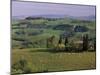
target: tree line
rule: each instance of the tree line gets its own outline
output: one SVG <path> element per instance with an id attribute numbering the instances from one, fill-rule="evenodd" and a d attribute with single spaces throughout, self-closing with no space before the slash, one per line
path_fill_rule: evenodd
<path id="1" fill-rule="evenodd" d="M 78 43 L 74 43 L 75 41 L 70 42 L 69 39 L 71 38 L 66 36 L 67 37 L 63 38 L 62 36 L 59 36 L 58 44 L 55 46 L 54 45 L 55 39 L 56 39 L 54 35 L 47 39 L 47 43 L 45 44 L 47 44 L 47 48 L 55 48 L 56 51 L 56 48 L 59 52 L 60 50 L 69 51 L 87 51 L 92 49 L 94 52 L 96 49 L 96 43 L 95 39 L 91 45 L 90 44 L 89 35 L 88 34 L 85 34 L 82 36 L 82 40 L 79 40 L 82 42 Z M 77 46 L 78 44 L 78 48 Z M 64 43 L 63 41 L 64 40 Z"/>

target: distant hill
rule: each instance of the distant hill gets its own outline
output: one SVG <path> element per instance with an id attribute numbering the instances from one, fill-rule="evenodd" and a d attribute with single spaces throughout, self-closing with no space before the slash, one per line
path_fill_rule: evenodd
<path id="1" fill-rule="evenodd" d="M 25 19 L 25 16 L 12 16 L 12 19 L 15 20 Z"/>
<path id="2" fill-rule="evenodd" d="M 28 17 L 35 18 L 39 17 L 50 18 L 67 18 L 72 19 L 85 20 L 89 20 L 89 21 L 97 19 L 96 18 L 96 16 L 95 15 L 85 16 L 78 16 L 80 17 L 75 16 L 63 15 L 57 15 L 53 14 L 55 15 L 40 15 L 28 16 L 13 16 L 12 19 L 24 19 Z"/>
<path id="3" fill-rule="evenodd" d="M 96 20 L 96 16 L 92 15 L 88 16 L 86 16 L 74 17 L 73 16 L 70 18 L 74 19 L 83 20 L 87 20 L 91 21 Z"/>

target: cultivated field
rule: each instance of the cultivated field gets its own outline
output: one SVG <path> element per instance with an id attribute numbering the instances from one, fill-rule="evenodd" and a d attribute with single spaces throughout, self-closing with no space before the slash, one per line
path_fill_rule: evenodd
<path id="1" fill-rule="evenodd" d="M 27 61 L 27 64 L 23 67 L 27 68 L 23 70 L 25 70 L 28 69 L 30 73 L 45 72 L 61 71 L 77 70 L 93 69 L 97 68 L 96 67 L 96 61 L 95 52 L 86 52 L 76 53 L 60 52 L 54 52 L 54 53 L 50 51 L 42 49 L 36 49 L 30 48 L 32 49 L 16 49 L 12 51 L 12 65 L 16 64 L 17 63 L 21 60 Z M 25 72 L 18 71 L 14 71 L 13 69 L 12 73 L 23 73 Z M 18 66 L 17 64 L 17 68 L 21 69 Z"/>

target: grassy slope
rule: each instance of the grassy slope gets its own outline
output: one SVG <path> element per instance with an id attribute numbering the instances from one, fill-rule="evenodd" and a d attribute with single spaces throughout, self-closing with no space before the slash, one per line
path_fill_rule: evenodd
<path id="1" fill-rule="evenodd" d="M 91 52 L 77 53 L 65 53 L 67 52 L 52 53 L 48 51 L 42 50 L 32 49 L 28 48 L 30 49 L 13 49 L 12 52 L 12 64 L 14 64 L 20 60 L 20 59 L 24 57 L 28 62 L 28 63 L 31 68 L 32 72 L 36 72 L 51 71 L 58 71 L 71 70 L 88 69 L 94 69 L 95 67 L 95 52 Z M 88 27 L 90 29 L 89 32 L 85 32 L 87 33 L 91 33 L 89 34 L 94 37 L 93 33 L 95 33 L 95 23 L 71 23 L 70 20 L 68 20 L 64 19 L 64 20 L 51 21 L 43 20 L 37 20 L 31 21 L 33 25 L 36 24 L 41 24 L 46 23 L 44 24 L 49 25 L 53 26 L 51 25 L 67 24 L 78 25 L 82 25 Z M 59 34 L 64 31 L 59 30 L 45 29 L 44 28 L 44 33 L 39 35 L 34 36 L 30 36 L 26 37 L 28 40 L 33 42 L 36 41 L 43 39 L 45 40 L 47 38 L 53 35 L 54 35 L 58 38 L 55 40 L 58 40 Z M 23 35 L 17 36 L 16 37 L 14 32 L 21 30 L 19 29 L 12 29 L 12 35 L 13 33 L 12 37 L 23 38 L 24 38 Z M 21 46 L 20 41 L 13 40 L 12 43 L 13 45 L 18 44 L 16 45 Z M 71 38 L 76 38 L 81 37 L 79 36 L 83 33 L 78 32 Z M 13 24 L 12 27 L 15 26 L 13 25 L 20 22 L 15 21 L 11 24 Z M 29 32 L 33 32 L 36 30 L 30 29 L 29 28 Z M 27 30 L 28 32 L 28 29 Z"/>
<path id="2" fill-rule="evenodd" d="M 38 35 L 24 36 L 26 35 L 18 35 L 14 32 L 18 31 L 16 32 L 25 31 L 26 33 L 26 34 L 30 32 L 36 32 L 40 30 L 38 29 L 31 28 L 27 29 L 28 28 L 24 29 L 23 28 L 21 29 L 13 29 L 13 27 L 17 27 L 16 26 L 18 27 L 16 24 L 21 22 L 21 20 L 16 21 L 18 20 L 14 21 L 12 21 L 12 35 L 13 38 L 26 39 L 29 41 L 34 42 L 32 43 L 37 42 L 41 40 L 46 40 L 47 38 L 53 36 L 51 35 L 55 35 L 56 36 L 56 40 L 54 41 L 58 41 L 59 37 L 60 34 L 64 32 L 65 31 L 59 30 L 54 30 L 51 28 L 47 29 L 43 29 L 43 33 L 42 33 Z M 31 23 L 32 23 L 32 25 L 38 24 L 37 25 L 39 24 L 40 26 L 40 24 L 45 25 L 50 25 L 52 27 L 53 26 L 65 24 L 67 25 L 67 24 L 71 25 L 75 25 L 75 26 L 79 25 L 81 26 L 85 26 L 90 29 L 89 30 L 89 31 L 83 33 L 81 32 L 76 32 L 74 36 L 70 38 L 75 39 L 79 39 L 80 38 L 82 34 L 88 33 L 89 35 L 89 37 L 94 38 L 95 36 L 95 22 L 88 22 L 90 23 L 86 22 L 86 23 L 80 21 L 76 22 L 76 20 L 73 24 L 71 21 L 73 21 L 73 20 L 65 18 L 66 19 L 61 19 L 53 21 L 43 20 L 44 19 L 34 20 L 23 20 L 27 22 L 27 21 Z M 20 41 L 13 40 L 13 47 L 15 47 L 17 46 L 15 45 L 19 45 L 16 47 L 18 47 L 22 46 L 21 45 L 20 43 L 22 42 Z"/>
<path id="3" fill-rule="evenodd" d="M 19 58 L 23 58 L 23 57 L 28 61 L 29 65 L 31 68 L 32 72 L 36 72 L 51 71 L 57 71 L 72 70 L 87 69 L 94 69 L 95 67 L 95 52 L 91 52 L 75 53 L 66 53 L 62 52 L 56 53 L 52 53 L 48 51 L 42 50 L 41 51 L 36 49 L 27 49 L 19 50 L 21 49 L 16 49 L 12 51 L 12 64 L 17 63 L 15 62 L 19 62 L 17 61 L 21 59 Z"/>

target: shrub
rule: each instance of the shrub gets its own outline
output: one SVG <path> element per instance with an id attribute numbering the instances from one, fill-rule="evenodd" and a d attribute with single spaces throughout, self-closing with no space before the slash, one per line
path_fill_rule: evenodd
<path id="1" fill-rule="evenodd" d="M 65 46 L 64 44 L 58 44 L 57 48 L 58 46 L 58 49 L 62 50 L 66 47 Z"/>
<path id="2" fill-rule="evenodd" d="M 32 72 L 30 67 L 29 66 L 28 62 L 26 62 L 28 61 L 23 58 L 21 58 L 18 62 L 12 65 L 12 74 L 16 74 L 27 73 L 31 73 Z"/>

